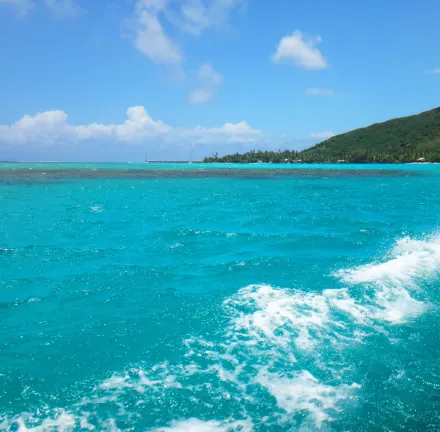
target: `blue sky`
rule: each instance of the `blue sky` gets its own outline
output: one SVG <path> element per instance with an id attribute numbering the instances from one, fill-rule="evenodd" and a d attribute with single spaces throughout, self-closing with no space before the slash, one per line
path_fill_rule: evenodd
<path id="1" fill-rule="evenodd" d="M 217 152 L 227 153 L 255 148 L 303 148 L 327 137 L 376 122 L 424 111 L 440 105 L 440 2 L 433 0 L 412 1 L 404 0 L 337 1 L 253 0 L 0 0 L 0 159 L 43 160 L 142 160 L 147 149 L 150 158 L 188 158 L 191 148 L 195 158 Z"/>

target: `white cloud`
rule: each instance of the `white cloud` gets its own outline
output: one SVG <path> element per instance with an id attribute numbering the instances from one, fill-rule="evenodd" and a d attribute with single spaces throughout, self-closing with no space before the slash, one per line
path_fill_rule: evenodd
<path id="1" fill-rule="evenodd" d="M 44 0 L 45 6 L 49 8 L 57 18 L 74 18 L 78 16 L 82 12 L 82 8 L 73 0 Z"/>
<path id="2" fill-rule="evenodd" d="M 180 7 L 181 19 L 180 21 L 175 19 L 175 22 L 180 25 L 183 30 L 187 32 L 195 35 L 199 35 L 202 30 L 210 26 L 209 19 L 207 15 L 207 9 L 201 0 L 191 0 L 186 2 Z"/>
<path id="3" fill-rule="evenodd" d="M 134 46 L 143 54 L 155 63 L 170 64 L 180 64 L 184 57 L 181 50 L 175 40 L 169 36 L 167 30 L 176 30 L 196 36 L 200 35 L 203 31 L 220 25 L 226 21 L 230 11 L 237 7 L 244 0 L 185 0 L 181 2 L 161 0 L 136 0 L 134 17 L 135 29 Z M 167 26 L 163 25 L 166 19 Z"/>
<path id="4" fill-rule="evenodd" d="M 216 72 L 210 64 L 204 62 L 201 66 L 197 74 L 197 79 L 205 85 L 213 87 L 216 87 L 222 84 L 223 80 L 222 75 Z"/>
<path id="5" fill-rule="evenodd" d="M 328 88 L 308 88 L 305 90 L 305 94 L 311 96 L 321 96 L 334 97 L 336 96 L 336 92 L 332 89 Z"/>
<path id="6" fill-rule="evenodd" d="M 165 10 L 166 5 L 166 1 L 164 0 L 138 0 L 137 3 L 137 7 L 145 8 L 158 11 L 162 11 Z"/>
<path id="7" fill-rule="evenodd" d="M 212 96 L 213 96 L 211 91 L 209 90 L 203 89 L 199 89 L 191 92 L 190 92 L 189 96 L 189 100 L 190 104 L 197 105 L 204 104 L 211 100 Z"/>
<path id="8" fill-rule="evenodd" d="M 135 13 L 136 29 L 136 34 L 134 42 L 135 46 L 139 51 L 150 59 L 153 63 L 170 64 L 178 64 L 184 59 L 178 47 L 168 36 L 159 20 L 158 16 L 165 8 L 165 0 L 137 0 Z"/>
<path id="9" fill-rule="evenodd" d="M 194 35 L 199 35 L 205 30 L 219 26 L 226 21 L 230 12 L 242 4 L 243 0 L 186 0 L 181 5 L 177 13 L 171 9 L 167 12 L 168 19 L 185 32 Z"/>
<path id="10" fill-rule="evenodd" d="M 74 0 L 45 0 L 41 2 L 45 6 L 50 9 L 57 18 L 74 18 L 78 16 L 83 10 Z M 3 4 L 13 6 L 16 10 L 18 15 L 22 17 L 28 14 L 31 9 L 35 7 L 35 0 L 0 0 L 0 5 Z"/>
<path id="11" fill-rule="evenodd" d="M 227 143 L 255 143 L 257 140 L 255 138 L 245 137 L 235 136 L 231 136 L 227 141 Z"/>
<path id="12" fill-rule="evenodd" d="M 310 133 L 310 137 L 317 139 L 328 139 L 336 135 L 334 132 L 330 131 L 324 131 L 322 132 L 318 132 Z"/>
<path id="13" fill-rule="evenodd" d="M 67 116 L 63 111 L 48 111 L 46 112 L 39 113 L 34 116 L 25 115 L 20 120 L 9 126 L 0 126 L 0 140 L 10 142 L 18 143 L 33 140 L 46 144 L 50 144 L 59 139 L 62 139 L 65 134 L 65 127 Z"/>
<path id="14" fill-rule="evenodd" d="M 282 38 L 277 47 L 276 51 L 272 57 L 272 61 L 276 63 L 293 63 L 303 68 L 316 70 L 321 69 L 325 69 L 329 67 L 326 60 L 316 46 L 321 40 L 320 35 L 314 38 L 310 38 L 303 35 L 301 31 L 297 30 L 292 35 Z"/>
<path id="15" fill-rule="evenodd" d="M 127 109 L 127 119 L 122 124 L 101 124 L 95 123 L 76 126 L 69 123 L 67 114 L 62 111 L 50 111 L 39 113 L 34 116 L 26 115 L 16 122 L 10 125 L 0 125 L 0 141 L 12 144 L 22 144 L 31 143 L 41 145 L 58 145 L 83 141 L 104 140 L 111 140 L 129 143 L 145 143 L 150 141 L 161 142 L 167 144 L 206 143 L 218 143 L 251 142 L 263 137 L 262 132 L 253 128 L 245 121 L 237 123 L 227 123 L 220 127 L 214 128 L 204 128 L 200 126 L 192 128 L 173 127 L 159 120 L 153 120 L 144 107 L 138 106 Z"/>
<path id="16" fill-rule="evenodd" d="M 249 126 L 246 121 L 242 121 L 242 122 L 235 124 L 230 123 L 226 123 L 221 129 L 221 131 L 222 131 L 233 136 L 240 136 L 251 135 L 255 134 L 260 135 L 261 133 L 260 131 L 256 131 Z M 216 129 L 212 129 L 210 130 L 214 130 Z"/>
<path id="17" fill-rule="evenodd" d="M 199 88 L 191 92 L 189 96 L 189 102 L 192 104 L 202 104 L 206 103 L 211 99 L 218 88 L 223 82 L 223 78 L 222 75 L 215 71 L 213 67 L 207 63 L 203 63 L 197 73 L 197 77 Z"/>
<path id="18" fill-rule="evenodd" d="M 34 1 L 32 0 L 0 0 L 0 5 L 5 4 L 3 5 L 8 5 L 14 7 L 18 15 L 18 16 L 23 17 L 27 15 L 30 10 L 34 7 Z"/>

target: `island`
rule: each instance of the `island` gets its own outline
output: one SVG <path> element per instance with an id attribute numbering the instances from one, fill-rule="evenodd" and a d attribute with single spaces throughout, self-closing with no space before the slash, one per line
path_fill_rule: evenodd
<path id="1" fill-rule="evenodd" d="M 204 163 L 407 163 L 440 162 L 440 107 L 415 115 L 390 120 L 382 123 L 378 123 L 335 136 L 312 147 L 301 151 L 287 150 L 269 151 L 255 150 L 242 154 L 232 154 L 220 157 L 216 154 L 204 159 Z"/>

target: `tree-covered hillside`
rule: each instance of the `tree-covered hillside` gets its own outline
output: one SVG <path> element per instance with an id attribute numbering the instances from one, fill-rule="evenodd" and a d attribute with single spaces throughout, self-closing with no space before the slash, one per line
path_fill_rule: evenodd
<path id="1" fill-rule="evenodd" d="M 339 161 L 354 162 L 412 162 L 423 160 L 434 162 L 440 162 L 440 107 L 417 115 L 395 119 L 335 136 L 327 140 L 301 152 L 291 151 L 268 152 L 260 151 L 254 151 L 243 154 L 228 155 L 220 158 L 215 156 L 205 159 L 206 162 L 285 162 L 290 161 L 313 162 L 335 162 Z"/>

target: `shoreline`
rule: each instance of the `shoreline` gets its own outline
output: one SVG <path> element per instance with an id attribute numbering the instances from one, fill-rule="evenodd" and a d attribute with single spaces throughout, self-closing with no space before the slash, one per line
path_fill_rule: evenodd
<path id="1" fill-rule="evenodd" d="M 193 164 L 198 165 L 216 165 L 214 164 L 224 165 L 228 164 L 235 165 L 433 165 L 440 164 L 440 162 L 334 162 L 330 161 L 316 162 L 220 162 L 222 161 L 215 162 L 193 161 L 194 162 L 178 161 L 109 161 L 40 161 L 0 161 L 0 164 L 134 164 L 157 165 L 189 165 Z"/>

